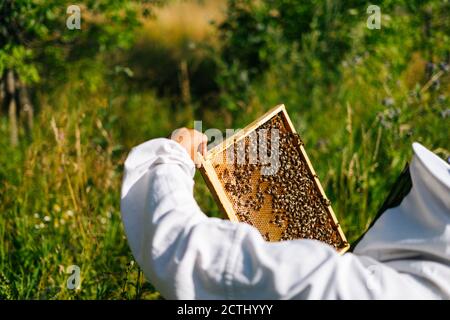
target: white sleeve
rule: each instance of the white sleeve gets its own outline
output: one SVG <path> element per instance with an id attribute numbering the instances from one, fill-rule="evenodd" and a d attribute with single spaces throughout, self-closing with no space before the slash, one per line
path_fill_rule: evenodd
<path id="1" fill-rule="evenodd" d="M 411 276 L 399 274 L 394 270 L 368 257 L 359 257 L 352 254 L 338 255 L 332 247 L 314 240 L 300 240 L 271 243 L 264 241 L 256 229 L 246 224 L 205 217 L 193 197 L 193 176 L 196 168 L 185 150 L 175 142 L 167 139 L 154 139 L 134 148 L 125 162 L 125 174 L 122 189 L 121 211 L 127 237 L 134 256 L 148 278 L 165 298 L 193 299 L 348 299 L 424 297 L 419 283 Z"/>

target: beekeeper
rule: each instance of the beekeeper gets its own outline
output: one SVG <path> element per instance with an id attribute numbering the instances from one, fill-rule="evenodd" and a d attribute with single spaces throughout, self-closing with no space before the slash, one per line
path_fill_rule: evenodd
<path id="1" fill-rule="evenodd" d="M 126 159 L 121 201 L 122 218 L 133 255 L 150 282 L 168 299 L 450 299 L 450 165 L 418 143 L 413 144 L 413 157 L 409 167 L 413 187 L 398 206 L 387 210 L 376 221 L 351 253 L 340 255 L 330 246 L 319 241 L 303 239 L 279 242 L 266 242 L 255 228 L 247 224 L 206 217 L 193 198 L 194 177 L 197 150 L 205 154 L 207 138 L 198 131 L 182 129 L 171 139 L 160 138 L 148 141 L 134 148 Z"/>

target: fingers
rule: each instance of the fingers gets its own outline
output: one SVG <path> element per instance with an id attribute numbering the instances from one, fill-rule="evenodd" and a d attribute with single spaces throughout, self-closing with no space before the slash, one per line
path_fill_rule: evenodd
<path id="1" fill-rule="evenodd" d="M 197 168 L 201 168 L 201 156 L 206 156 L 207 152 L 207 144 L 208 140 L 206 135 L 200 132 L 193 129 L 181 128 L 174 130 L 170 138 L 175 141 L 179 143 L 189 154 L 191 158 L 197 167 Z"/>
<path id="2" fill-rule="evenodd" d="M 206 135 L 205 135 L 200 132 L 196 131 L 194 132 L 197 150 L 195 157 L 196 159 L 195 163 L 197 168 L 200 168 L 202 165 L 201 158 L 207 155 L 207 144 L 208 140 Z"/>
<path id="3" fill-rule="evenodd" d="M 207 147 L 208 139 L 206 135 L 204 134 L 200 134 L 202 135 L 201 138 L 202 140 L 200 146 L 200 153 L 203 155 L 201 156 L 206 156 L 207 152 Z"/>
<path id="4" fill-rule="evenodd" d="M 207 139 L 206 141 L 202 143 L 202 155 L 205 156 L 206 156 L 207 152 Z"/>
<path id="5" fill-rule="evenodd" d="M 197 169 L 200 169 L 202 166 L 201 157 L 200 159 L 201 155 L 199 154 L 197 154 L 194 160 L 194 163 Z"/>

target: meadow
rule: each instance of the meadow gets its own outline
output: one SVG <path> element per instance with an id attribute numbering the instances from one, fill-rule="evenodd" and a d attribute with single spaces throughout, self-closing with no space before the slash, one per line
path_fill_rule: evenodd
<path id="1" fill-rule="evenodd" d="M 399 174 L 412 156 L 411 142 L 418 141 L 445 159 L 449 158 L 450 78 L 449 74 L 450 48 L 449 3 L 436 1 L 382 2 L 382 27 L 378 30 L 367 29 L 365 6 L 350 1 L 324 5 L 312 1 L 310 5 L 302 5 L 292 1 L 280 1 L 273 5 L 264 5 L 256 1 L 170 1 L 133 31 L 135 40 L 112 57 L 109 51 L 74 61 L 61 79 L 53 76 L 60 69 L 45 66 L 39 69 L 41 80 L 32 86 L 32 100 L 35 107 L 34 123 L 30 132 L 26 130 L 24 116 L 19 112 L 19 144 L 12 145 L 10 139 L 10 121 L 3 107 L 0 121 L 0 299 L 163 299 L 135 263 L 127 243 L 120 216 L 120 190 L 124 161 L 131 147 L 152 138 L 166 136 L 178 126 L 193 127 L 193 120 L 203 120 L 203 128 L 241 128 L 277 104 L 284 103 L 305 144 L 306 150 L 350 242 L 354 241 L 366 230 Z M 195 197 L 206 214 L 218 217 L 220 213 L 199 173 L 195 177 Z M 80 266 L 81 286 L 73 290 L 67 287 L 70 265 Z M 311 15 L 306 25 L 294 13 Z"/>

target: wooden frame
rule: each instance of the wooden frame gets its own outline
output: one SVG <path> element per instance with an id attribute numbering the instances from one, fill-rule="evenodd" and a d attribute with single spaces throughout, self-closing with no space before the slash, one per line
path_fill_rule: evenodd
<path id="1" fill-rule="evenodd" d="M 202 165 L 200 170 L 206 183 L 222 212 L 232 221 L 238 222 L 239 220 L 232 203 L 229 198 L 214 168 L 212 161 L 216 156 L 224 151 L 233 144 L 248 136 L 252 132 L 278 114 L 280 114 L 285 121 L 285 124 L 292 133 L 296 133 L 295 128 L 286 110 L 285 106 L 282 104 L 275 107 L 240 131 L 228 138 L 218 145 L 209 150 L 205 157 L 199 156 Z M 314 182 L 320 193 L 327 203 L 326 210 L 338 232 L 344 246 L 337 251 L 342 254 L 348 250 L 350 246 L 348 243 L 329 201 L 326 196 L 316 173 L 311 163 L 303 145 L 301 145 L 300 150 L 306 162 L 309 173 L 314 177 Z"/>

